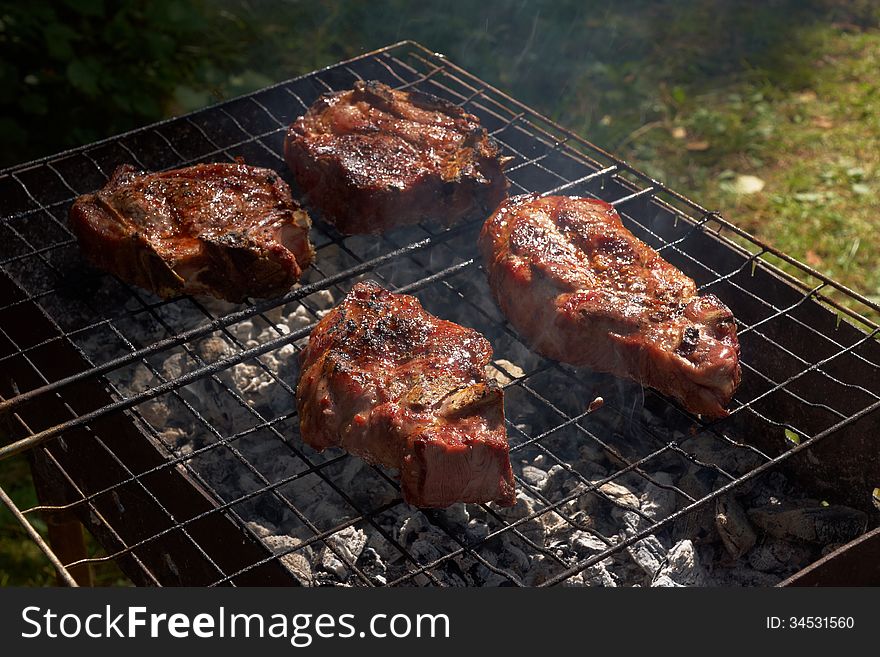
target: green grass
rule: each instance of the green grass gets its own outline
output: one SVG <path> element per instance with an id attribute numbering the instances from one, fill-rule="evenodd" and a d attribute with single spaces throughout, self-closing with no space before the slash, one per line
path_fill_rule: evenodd
<path id="1" fill-rule="evenodd" d="M 880 186 L 880 31 L 850 33 L 828 26 L 813 29 L 804 37 L 815 45 L 810 57 L 814 73 L 809 87 L 773 85 L 766 77 L 755 81 L 736 81 L 666 106 L 666 114 L 638 141 L 623 146 L 625 156 L 709 208 L 721 210 L 724 217 L 772 245 L 868 297 L 880 303 L 880 218 L 876 201 Z M 762 191 L 742 194 L 736 183 L 741 176 L 755 176 L 765 183 Z M 848 305 L 863 312 L 861 304 L 844 301 Z M 868 312 L 869 319 L 879 320 L 878 314 Z"/>

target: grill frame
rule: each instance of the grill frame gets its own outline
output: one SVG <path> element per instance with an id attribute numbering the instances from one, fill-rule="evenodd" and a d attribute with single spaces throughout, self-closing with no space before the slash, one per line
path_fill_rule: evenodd
<path id="1" fill-rule="evenodd" d="M 561 571 L 544 583 L 554 585 L 697 510 L 770 470 L 787 465 L 795 472 L 811 469 L 802 467 L 807 454 L 828 462 L 824 476 L 832 487 L 840 475 L 870 452 L 870 439 L 859 439 L 866 424 L 877 425 L 880 396 L 874 391 L 837 378 L 823 371 L 823 366 L 844 355 L 846 360 L 862 361 L 862 367 L 878 369 L 877 363 L 860 352 L 868 352 L 872 357 L 880 351 L 874 338 L 880 333 L 880 327 L 861 313 L 839 303 L 838 298 L 844 297 L 867 312 L 880 312 L 880 306 L 756 239 L 726 221 L 717 213 L 708 211 L 692 201 L 565 129 L 420 45 L 408 40 L 361 56 L 180 118 L 163 122 L 0 172 L 0 188 L 16 189 L 27 208 L 10 212 L 4 206 L 2 228 L 24 246 L 24 251 L 0 259 L 0 270 L 7 278 L 14 277 L 16 263 L 32 260 L 42 262 L 51 270 L 53 252 L 76 249 L 70 234 L 50 245 L 32 245 L 16 225 L 33 216 L 48 218 L 49 224 L 63 236 L 67 229 L 61 216 L 74 196 L 101 185 L 112 169 L 101 158 L 112 161 L 114 156 L 105 154 L 106 149 L 117 149 L 117 163 L 128 161 L 147 169 L 171 168 L 221 155 L 229 160 L 242 153 L 250 155 L 249 162 L 257 164 L 265 157 L 289 179 L 280 153 L 280 139 L 291 117 L 278 119 L 276 106 L 266 101 L 278 92 L 288 94 L 294 117 L 304 110 L 314 98 L 302 98 L 295 90 L 310 87 L 314 94 L 348 86 L 368 70 L 380 73 L 377 77 L 396 86 L 415 86 L 429 92 L 450 97 L 478 115 L 502 144 L 504 152 L 517 158 L 508 169 L 512 182 L 511 193 L 545 192 L 566 192 L 593 193 L 618 207 L 628 227 L 670 259 L 679 258 L 690 267 L 679 265 L 690 275 L 694 275 L 693 269 L 708 270 L 711 276 L 700 285 L 701 291 L 714 286 L 731 284 L 750 267 L 750 278 L 759 278 L 758 287 L 790 302 L 785 305 L 771 303 L 762 298 L 751 299 L 750 303 L 770 305 L 770 314 L 747 325 L 739 324 L 740 336 L 753 331 L 777 349 L 799 359 L 797 354 L 759 330 L 780 319 L 790 320 L 808 334 L 836 344 L 839 350 L 815 363 L 804 361 L 802 368 L 781 382 L 754 368 L 750 375 L 767 377 L 768 391 L 733 408 L 734 419 L 706 423 L 690 416 L 691 421 L 714 440 L 728 441 L 734 449 L 745 449 L 764 459 L 763 463 L 740 476 L 730 476 L 730 482 L 697 499 L 678 489 L 675 494 L 690 498 L 684 508 L 589 559 L 568 563 L 538 546 L 533 547 L 560 562 Z M 37 293 L 8 290 L 6 294 L 19 297 L 0 308 L 0 314 L 27 310 L 32 324 L 47 323 L 53 336 L 21 348 L 0 319 L 0 337 L 13 346 L 13 352 L 2 357 L 4 361 L 16 361 L 21 368 L 16 371 L 17 381 L 28 381 L 27 366 L 38 376 L 23 394 L 12 388 L 1 391 L 9 400 L 0 403 L 0 411 L 17 424 L 16 432 L 23 436 L 19 442 L 0 447 L 0 457 L 27 450 L 38 467 L 50 473 L 44 476 L 67 481 L 65 500 L 47 500 L 40 506 L 25 510 L 22 518 L 37 512 L 74 511 L 110 548 L 111 556 L 121 560 L 125 570 L 137 583 L 160 584 L 162 579 L 175 583 L 194 583 L 168 576 L 181 565 L 163 566 L 160 554 L 152 554 L 146 545 L 160 546 L 174 536 L 178 542 L 175 555 L 187 552 L 184 564 L 188 576 L 198 575 L 193 582 L 215 584 L 285 583 L 291 579 L 279 561 L 282 555 L 270 553 L 243 568 L 217 563 L 218 546 L 206 549 L 211 531 L 227 538 L 237 537 L 243 540 L 242 559 L 251 560 L 263 546 L 258 537 L 244 532 L 245 522 L 236 516 L 233 506 L 242 500 L 225 501 L 186 464 L 193 456 L 166 456 L 151 467 L 135 473 L 125 459 L 147 458 L 144 453 L 121 457 L 119 441 L 111 448 L 90 425 L 110 421 L 114 430 L 134 441 L 139 434 L 133 425 L 144 426 L 145 420 L 137 415 L 136 403 L 161 394 L 177 395 L 180 388 L 195 380 L 209 377 L 224 385 L 216 375 L 233 365 L 269 352 L 306 335 L 310 326 L 292 334 L 279 334 L 276 339 L 249 350 L 239 344 L 237 353 L 221 362 L 205 363 L 188 344 L 197 337 L 222 332 L 228 338 L 235 339 L 226 328 L 247 317 L 265 317 L 266 312 L 289 302 L 307 298 L 309 293 L 337 283 L 352 282 L 361 274 L 377 272 L 403 258 L 415 258 L 473 234 L 473 224 L 448 230 L 426 229 L 424 238 L 365 260 L 346 246 L 344 238 L 323 226 L 326 240 L 320 243 L 317 267 L 321 267 L 320 248 L 333 244 L 346 252 L 357 264 L 353 267 L 295 290 L 281 298 L 246 306 L 228 316 L 219 318 L 203 308 L 209 326 L 183 334 L 169 329 L 170 337 L 139 349 L 130 343 L 131 354 L 96 367 L 76 345 L 75 334 L 65 330 L 38 305 L 46 296 L 57 293 L 55 289 Z M 180 347 L 199 365 L 187 375 L 164 383 L 138 397 L 125 398 L 101 376 L 132 362 L 142 361 L 149 365 L 149 356 Z M 510 385 L 521 386 L 559 416 L 560 422 L 542 435 L 522 435 L 514 450 L 532 446 L 543 450 L 542 441 L 560 429 L 571 427 L 628 464 L 606 478 L 612 481 L 627 472 L 640 472 L 642 466 L 663 453 L 681 451 L 680 458 L 688 458 L 673 441 L 664 445 L 661 439 L 657 451 L 636 460 L 630 460 L 582 424 L 592 411 L 571 414 L 555 405 L 530 385 L 530 380 L 544 371 L 530 371 Z M 62 433 L 66 442 L 84 445 L 89 441 L 115 459 L 126 478 L 93 491 L 77 490 L 76 478 L 71 476 L 70 467 L 53 447 Z M 813 372 L 819 372 L 847 388 L 869 396 L 873 400 L 856 411 L 842 411 L 823 402 L 809 401 L 786 387 Z M 764 399 L 780 391 L 795 395 L 795 403 L 818 412 L 823 405 L 840 420 L 817 430 L 806 430 L 794 420 L 780 422 L 754 408 Z M 132 486 L 141 492 L 130 494 L 132 503 L 146 495 L 144 513 L 160 512 L 166 514 L 171 524 L 164 527 L 160 518 L 153 519 L 155 525 L 142 530 L 147 536 L 135 541 L 115 530 L 135 531 L 125 522 L 125 511 L 112 515 L 112 504 L 98 509 L 98 502 L 122 493 Z M 444 524 L 442 514 L 424 510 L 426 518 L 441 528 L 460 548 L 445 554 L 439 563 L 422 564 L 401 546 L 402 557 L 411 561 L 414 566 L 403 579 L 388 584 L 405 584 L 422 575 L 438 583 L 431 571 L 462 553 L 492 570 L 499 570 L 479 555 L 479 545 L 469 544 Z M 457 294 L 476 311 L 486 313 L 467 299 L 449 282 L 460 274 L 478 268 L 473 257 L 460 260 L 437 272 L 425 267 L 425 276 L 400 286 L 400 291 L 415 291 L 437 285 Z M 26 411 L 33 411 L 37 397 L 45 401 L 50 397 L 59 406 L 56 423 L 42 429 L 31 430 Z M 158 476 L 165 477 L 165 486 L 191 488 L 205 499 L 175 506 L 157 487 L 143 483 Z M 64 170 L 68 160 L 81 157 L 89 160 L 99 175 L 84 178 L 81 188 L 75 187 Z M 142 314 L 161 321 L 160 308 L 179 301 L 155 301 L 143 293 L 125 286 L 140 307 L 131 316 Z M 339 526 L 320 531 L 316 527 L 311 542 L 325 545 L 335 551 L 328 537 L 344 527 L 362 522 L 372 523 L 380 509 L 358 515 Z M 242 141 L 224 143 L 202 122 L 210 116 L 214 120 L 222 120 L 246 137 Z M 186 158 L 185 140 L 179 137 L 181 128 L 188 133 L 190 139 L 206 141 L 213 148 L 195 158 Z M 127 337 L 113 325 L 125 316 L 108 317 L 96 308 L 94 317 L 102 319 L 81 330 L 94 330 L 104 325 L 128 343 Z M 776 436 L 786 430 L 799 437 L 799 444 L 787 450 L 767 437 L 770 426 L 776 429 Z M 521 185 L 519 171 L 559 181 L 554 185 L 541 189 Z M 730 438 L 725 432 L 734 425 L 738 436 L 753 426 L 763 427 L 754 434 L 763 438 L 747 445 Z M 490 534 L 486 541 L 503 532 L 515 533 L 523 541 L 530 541 L 520 530 L 529 517 L 512 522 L 502 521 L 500 530 Z M 253 429 L 231 436 L 221 436 L 210 422 L 200 417 L 207 431 L 215 431 L 217 441 L 212 449 L 222 444 L 232 449 L 233 442 Z M 267 131 L 254 130 L 249 112 L 262 112 L 274 121 L 274 127 Z M 297 506 L 277 492 L 286 482 L 266 482 L 256 495 L 270 492 L 291 509 Z M 694 240 L 709 255 L 718 257 L 721 263 L 735 263 L 729 270 L 706 264 L 711 257 L 694 257 Z M 33 360 L 44 351 L 66 364 L 57 371 Z M 42 189 L 35 194 L 35 176 L 57 177 L 56 189 Z M 557 170 L 564 155 L 573 171 L 576 163 L 586 174 L 567 177 Z M 579 495 L 597 495 L 614 504 L 598 487 L 607 481 L 591 482 Z M 651 402 L 667 406 L 680 416 L 687 414 L 651 391 L 646 394 Z M 257 415 L 259 429 L 271 429 L 288 418 L 262 418 Z M 296 476 L 322 475 L 328 461 L 311 464 L 309 470 Z M 854 338 L 857 329 L 840 320 L 841 313 L 870 331 Z M 545 504 L 538 513 L 560 512 L 565 499 Z M 375 584 L 354 564 L 347 564 L 364 586 Z M 837 450 L 822 449 L 819 444 L 830 436 L 836 436 Z M 674 217 L 674 227 L 658 225 L 661 211 Z M 297 445 L 291 445 L 293 454 L 307 463 L 312 459 Z M 780 268 L 778 263 L 795 269 L 810 282 L 805 282 Z M 81 412 L 82 397 L 93 397 L 101 401 L 85 405 L 92 410 Z M 846 459 L 840 454 L 844 437 L 853 448 Z M 540 154 L 527 153 L 522 145 L 544 149 Z M 80 565 L 97 561 L 93 557 L 67 566 Z M 514 584 L 520 583 L 508 573 L 500 573 Z M 817 474 L 813 471 L 797 475 L 809 479 Z M 490 508 L 484 507 L 497 521 L 501 517 Z M 220 577 L 209 581 L 212 567 Z M 570 371 L 551 364 L 567 376 L 572 376 Z M 69 421 L 62 420 L 64 412 L 74 415 Z M 738 416 L 754 414 L 738 424 Z M 739 288 L 744 295 L 753 294 L 750 290 Z M 838 316 L 824 311 L 832 307 Z M 828 336 L 838 333 L 839 342 Z M 376 470 L 391 483 L 386 473 Z M 183 465 L 185 472 L 178 472 L 178 465 Z M 59 570 L 64 575 L 68 569 L 62 566 Z M 152 145 L 145 139 L 150 136 L 154 139 Z M 527 484 L 521 479 L 517 483 L 521 487 Z M 285 441 L 279 431 L 275 437 Z M 517 428 L 509 424 L 509 433 Z M 107 275 L 96 272 L 98 279 Z M 516 335 L 506 328 L 513 340 Z M 199 306 L 198 300 L 188 301 Z"/>

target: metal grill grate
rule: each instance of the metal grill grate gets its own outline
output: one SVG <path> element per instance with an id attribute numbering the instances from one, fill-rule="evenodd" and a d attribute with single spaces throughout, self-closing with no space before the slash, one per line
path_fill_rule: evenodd
<path id="1" fill-rule="evenodd" d="M 797 472 L 809 458 L 811 491 L 864 507 L 877 480 L 851 445 L 878 423 L 880 404 L 880 327 L 853 310 L 880 311 L 873 303 L 750 237 L 719 217 L 581 139 L 417 44 L 405 42 L 187 116 L 7 170 L 0 177 L 0 327 L 1 411 L 11 437 L 0 456 L 29 451 L 36 468 L 57 484 L 56 498 L 24 511 L 23 520 L 38 512 L 74 512 L 107 548 L 108 557 L 78 559 L 60 571 L 100 560 L 117 560 L 138 583 L 232 584 L 291 583 L 296 554 L 319 547 L 344 565 L 357 585 L 447 584 L 455 568 L 478 567 L 513 585 L 560 583 L 697 513 L 783 465 Z M 312 234 L 318 258 L 301 285 L 281 298 L 233 307 L 187 297 L 163 301 L 82 265 L 65 217 L 73 197 L 101 186 L 118 164 L 156 170 L 237 157 L 287 173 L 281 154 L 285 128 L 323 92 L 348 88 L 358 79 L 377 79 L 399 88 L 414 87 L 457 103 L 478 117 L 513 160 L 507 170 L 512 193 L 567 193 L 601 198 L 615 204 L 628 228 L 735 311 L 743 354 L 744 380 L 727 419 L 709 422 L 690 415 L 656 393 L 609 377 L 563 366 L 530 353 L 494 307 L 475 251 L 476 226 L 405 228 L 380 237 L 343 237 L 318 221 Z M 381 492 L 369 500 L 339 479 L 354 457 L 332 451 L 317 455 L 298 438 L 292 378 L 267 364 L 266 358 L 297 349 L 321 315 L 329 290 L 336 302 L 363 276 L 419 297 L 427 310 L 482 331 L 493 343 L 496 358 L 529 362 L 522 370 L 495 361 L 504 380 L 512 462 L 536 457 L 564 471 L 574 487 L 547 495 L 515 466 L 517 485 L 532 497 L 532 505 L 513 513 L 479 504 L 485 531 L 475 536 L 447 512 L 413 510 L 400 500 L 395 480 L 380 468 L 363 468 L 358 480 Z M 365 528 L 399 556 L 398 575 L 380 579 L 337 538 L 350 528 Z M 552 515 L 571 531 L 588 531 L 606 546 L 588 555 L 567 552 L 534 537 L 533 521 Z M 610 494 L 606 484 L 633 480 L 669 491 L 675 505 L 654 516 Z M 227 374 L 244 364 L 287 399 L 288 412 L 269 412 Z M 183 450 L 170 443 L 151 403 L 159 400 L 187 419 L 203 438 Z M 282 509 L 298 540 L 279 546 L 253 527 L 252 508 Z M 493 556 L 500 541 L 547 563 L 541 581 L 528 581 Z M 602 505 L 629 519 L 629 529 L 618 536 L 587 525 L 575 511 L 584 505 Z M 432 551 L 412 549 L 395 529 L 408 515 L 430 525 L 444 538 Z M 198 463 L 220 453 L 241 475 L 234 495 Z M 270 443 L 295 466 L 282 477 L 253 460 L 254 445 Z M 193 386 L 205 386 L 236 409 L 234 427 L 194 393 Z M 586 450 L 614 466 L 598 475 L 572 467 L 571 450 Z M 699 492 L 656 472 L 680 473 L 688 469 L 706 472 L 709 485 Z M 307 491 L 333 497 L 342 516 L 315 518 Z M 257 344 L 240 336 L 246 321 L 275 332 Z M 301 326 L 290 331 L 277 320 L 301 306 Z M 694 442 L 717 446 L 724 460 L 706 460 Z M 137 369 L 149 385 L 119 383 Z M 174 377 L 165 370 L 170 356 L 182 365 Z M 209 337 L 224 347 L 215 353 L 202 347 Z M 597 394 L 605 399 L 600 409 L 588 405 Z"/>

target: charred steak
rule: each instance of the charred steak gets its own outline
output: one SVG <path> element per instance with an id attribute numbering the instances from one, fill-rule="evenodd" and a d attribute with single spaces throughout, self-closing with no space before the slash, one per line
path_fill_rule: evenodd
<path id="1" fill-rule="evenodd" d="M 698 296 L 694 282 L 629 232 L 612 206 L 604 202 L 580 198 L 519 196 L 505 202 L 484 225 L 479 241 L 495 299 L 512 324 L 543 356 L 632 379 L 679 400 L 690 412 L 722 417 L 740 380 L 739 350 L 733 313 L 713 295 Z"/>
<path id="2" fill-rule="evenodd" d="M 272 297 L 288 291 L 315 257 L 308 237 L 311 224 L 308 214 L 293 201 L 288 185 L 272 170 L 231 163 L 215 163 L 150 174 L 126 165 L 118 167 L 102 190 L 78 197 L 70 209 L 70 224 L 88 261 L 127 282 L 147 289 L 165 298 L 187 293 L 208 294 L 236 303 L 247 297 Z"/>
<path id="3" fill-rule="evenodd" d="M 502 170 L 504 161 L 497 146 L 473 115 L 444 100 L 418 91 L 399 91 L 377 82 L 357 82 L 352 90 L 325 94 L 289 127 L 285 144 L 285 157 L 307 202 L 343 234 L 378 233 L 400 225 L 431 219 L 450 225 L 467 217 L 487 217 L 506 196 L 508 184 Z"/>
<path id="4" fill-rule="evenodd" d="M 503 390 L 488 382 L 484 370 L 493 353 L 489 342 L 475 331 L 428 314 L 415 297 L 390 293 L 374 283 L 358 283 L 340 304 L 324 317 L 314 329 L 301 356 L 302 373 L 296 392 L 302 439 L 317 450 L 338 446 L 372 463 L 399 469 L 404 500 L 418 507 L 445 507 L 456 502 L 496 502 L 502 505 L 513 505 L 515 494 L 504 423 Z"/>

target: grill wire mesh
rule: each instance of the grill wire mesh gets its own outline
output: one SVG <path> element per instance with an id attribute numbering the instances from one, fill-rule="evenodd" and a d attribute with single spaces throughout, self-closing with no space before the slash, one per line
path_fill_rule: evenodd
<path id="1" fill-rule="evenodd" d="M 36 373 L 30 387 L 57 401 L 67 415 L 43 424 L 13 412 L 34 403 L 14 385 L 8 416 L 17 436 L 30 437 L 69 488 L 67 502 L 24 509 L 26 518 L 40 511 L 76 510 L 101 532 L 109 556 L 81 559 L 67 567 L 108 559 L 126 560 L 149 584 L 187 583 L 173 547 L 184 545 L 208 565 L 199 584 L 240 585 L 269 564 L 293 570 L 303 550 L 321 550 L 350 573 L 349 582 L 358 586 L 448 584 L 455 569 L 478 568 L 503 584 L 559 584 L 693 517 L 880 408 L 877 326 L 846 309 L 828 310 L 848 290 L 805 269 L 815 284 L 805 287 L 771 265 L 781 256 L 676 193 L 564 130 L 419 45 L 405 42 L 199 112 L 13 169 L 0 176 L 3 206 L 0 267 L 17 286 L 0 309 L 1 363 L 24 362 Z M 376 79 L 398 88 L 415 88 L 446 98 L 478 116 L 512 161 L 507 169 L 512 193 L 560 193 L 599 197 L 616 206 L 628 228 L 697 281 L 701 294 L 715 293 L 735 311 L 743 353 L 744 381 L 725 420 L 711 422 L 690 415 L 655 392 L 610 377 L 564 366 L 532 354 L 494 308 L 474 245 L 479 225 L 404 228 L 379 237 L 343 237 L 318 221 L 312 232 L 318 258 L 300 286 L 280 299 L 230 306 L 187 297 L 163 301 L 82 264 L 65 218 L 73 197 L 102 186 L 117 164 L 130 163 L 149 171 L 241 157 L 250 164 L 275 168 L 289 180 L 281 154 L 285 128 L 323 92 L 348 88 L 359 79 Z M 474 504 L 485 529 L 469 532 L 451 512 L 412 509 L 400 500 L 395 478 L 383 469 L 353 464 L 356 458 L 334 450 L 319 454 L 304 446 L 298 437 L 294 398 L 296 353 L 327 306 L 329 290 L 335 303 L 363 277 L 419 297 L 427 310 L 481 331 L 494 343 L 496 374 L 505 387 L 507 422 L 517 486 L 532 498 L 510 511 Z M 362 527 L 397 553 L 396 575 L 380 578 L 338 538 Z M 121 457 L 104 422 L 125 417 L 163 456 L 157 463 L 136 463 Z M 143 497 L 165 516 L 141 534 L 109 517 L 106 508 L 123 494 Z M 584 531 L 604 544 L 586 554 L 549 545 L 534 534 L 534 521 L 551 517 L 570 534 Z M 77 451 L 75 430 L 87 433 L 114 473 L 87 483 L 69 466 Z M 232 560 L 235 544 L 213 545 L 198 528 L 217 515 L 229 519 L 260 552 Z M 285 413 L 253 401 L 227 373 L 243 363 L 287 400 Z M 666 491 L 675 502 L 662 513 L 648 513 L 615 492 L 614 483 L 634 481 Z M 153 405 L 157 400 L 187 417 L 203 438 L 183 449 L 169 442 Z M 170 474 L 183 476 L 209 503 L 183 516 L 169 505 L 160 482 Z M 297 541 L 279 544 L 248 521 L 254 508 L 283 510 L 287 523 L 297 526 Z M 73 349 L 87 367 L 53 376 L 36 356 L 60 344 Z M 536 458 L 564 473 L 570 487 L 549 493 L 520 467 Z M 431 550 L 413 550 L 391 520 L 430 525 L 440 538 Z M 545 563 L 542 577 L 530 580 L 495 557 L 499 550 L 520 550 Z M 254 444 L 271 442 L 295 466 L 281 477 L 251 459 Z M 236 463 L 240 486 L 220 486 L 197 465 L 200 459 L 222 453 L 221 463 Z M 51 330 L 25 336 L 6 321 L 27 306 L 38 307 Z M 612 535 L 586 522 L 578 510 L 599 505 L 629 529 Z M 110 400 L 95 407 L 65 393 L 92 379 L 110 391 Z M 331 495 L 341 516 L 312 517 L 310 495 Z M 215 416 L 216 407 L 200 402 L 205 389 L 235 407 L 234 424 Z M 572 467 L 572 449 L 613 465 L 598 473 Z M 707 473 L 707 488 L 694 491 L 674 476 L 686 471 Z M 246 322 L 266 328 L 272 337 L 257 341 L 245 339 L 238 329 Z M 300 308 L 299 327 L 280 326 L 278 318 Z M 134 367 L 145 373 L 140 387 L 119 378 Z M 163 565 L 142 556 L 160 545 L 168 555 Z M 182 366 L 170 377 L 163 365 L 172 355 Z M 851 315 L 865 330 L 856 330 L 840 313 Z M 724 462 L 704 458 L 715 446 Z M 347 469 L 360 467 L 354 480 L 342 478 Z M 362 496 L 360 486 L 380 493 Z M 694 451 L 695 440 L 711 448 Z M 217 350 L 202 348 L 211 337 Z"/>

